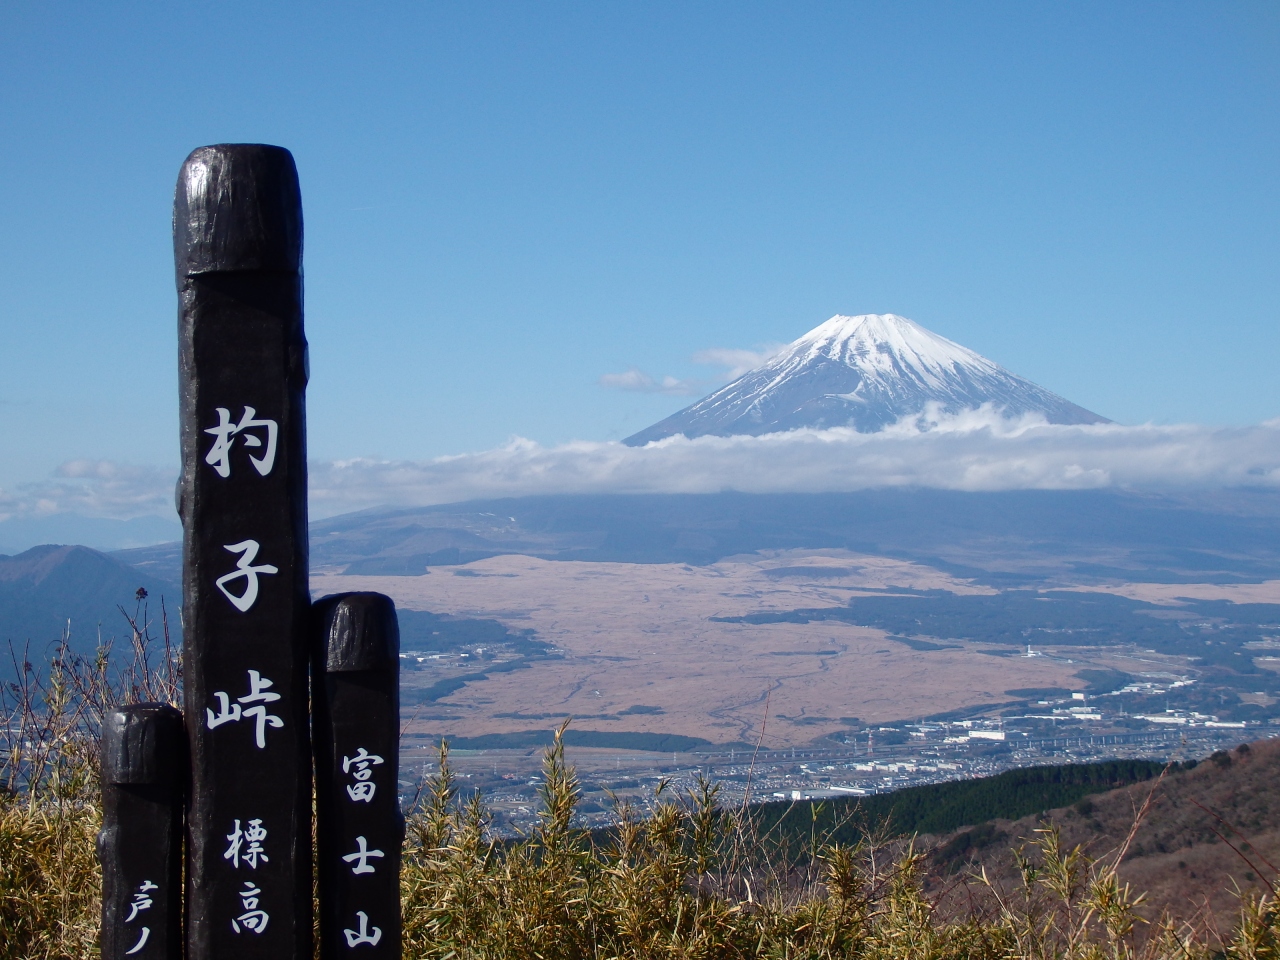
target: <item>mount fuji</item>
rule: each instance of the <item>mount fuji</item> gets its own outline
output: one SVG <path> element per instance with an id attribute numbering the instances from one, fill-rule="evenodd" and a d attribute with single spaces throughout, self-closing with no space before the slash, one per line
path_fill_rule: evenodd
<path id="1" fill-rule="evenodd" d="M 851 427 L 860 432 L 875 432 L 936 402 L 942 412 L 955 413 L 990 403 L 1010 417 L 1036 413 L 1057 424 L 1106 423 L 1110 421 L 1000 367 L 996 363 L 899 315 L 834 316 L 797 340 L 767 362 L 692 405 L 622 441 L 634 447 L 679 434 L 691 438 L 699 436 L 759 435 L 805 428 Z"/>

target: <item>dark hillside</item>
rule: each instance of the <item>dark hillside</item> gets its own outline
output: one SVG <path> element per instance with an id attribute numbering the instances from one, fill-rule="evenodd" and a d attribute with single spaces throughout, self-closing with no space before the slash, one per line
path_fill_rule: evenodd
<path id="1" fill-rule="evenodd" d="M 0 678 L 9 678 L 14 670 L 7 651 L 10 640 L 19 652 L 29 641 L 33 662 L 45 662 L 48 647 L 60 638 L 69 621 L 73 649 L 81 653 L 92 653 L 98 642 L 100 626 L 102 639 L 127 635 L 128 627 L 116 606 L 123 606 L 133 613 L 137 589 L 146 588 L 157 634 L 162 595 L 169 610 L 171 632 L 176 640 L 180 594 L 178 588 L 95 550 L 80 546 L 38 546 L 16 556 L 0 556 L 0 652 Z"/>
<path id="2" fill-rule="evenodd" d="M 1262 893 L 1278 876 L 1273 864 L 1280 865 L 1280 740 L 1265 740 L 1214 755 L 1191 769 L 1086 798 L 1050 811 L 1045 818 L 1060 828 L 1065 845 L 1085 844 L 1095 857 L 1117 849 L 1129 831 L 1136 813 L 1154 788 L 1153 805 L 1121 867 L 1121 878 L 1149 896 L 1145 914 L 1154 918 L 1165 908 L 1186 919 L 1198 909 L 1214 915 L 1222 929 L 1229 929 L 1237 917 L 1239 902 L 1232 892 L 1233 886 Z M 1015 881 L 1010 851 L 1042 826 L 1041 816 L 1035 814 L 1015 820 L 998 819 L 938 837 L 931 858 L 937 889 L 949 888 L 958 876 L 982 866 L 1008 883 Z"/>

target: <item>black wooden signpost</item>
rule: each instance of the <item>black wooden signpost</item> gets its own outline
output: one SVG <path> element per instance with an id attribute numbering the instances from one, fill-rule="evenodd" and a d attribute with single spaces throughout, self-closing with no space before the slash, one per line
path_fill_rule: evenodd
<path id="1" fill-rule="evenodd" d="M 187 960 L 234 958 L 311 959 L 310 765 L 306 646 L 309 605 L 304 395 L 308 374 L 302 310 L 302 212 L 292 154 L 280 147 L 239 144 L 199 148 L 184 163 L 176 189 L 173 231 L 179 303 L 181 474 L 177 501 L 184 528 L 184 708 L 191 752 L 191 795 L 188 820 Z"/>
<path id="2" fill-rule="evenodd" d="M 133 957 L 142 960 L 178 960 L 182 957 L 181 912 L 182 841 L 186 743 L 180 712 L 164 704 L 136 704 L 111 711 L 104 720 L 101 757 L 104 826 L 98 838 L 98 856 L 103 868 L 102 959 L 111 960 Z"/>
<path id="3" fill-rule="evenodd" d="M 399 868 L 403 829 L 398 800 L 398 694 L 399 636 L 394 604 L 388 597 L 374 593 L 349 593 L 321 599 L 315 606 L 316 634 L 313 649 L 313 716 L 316 765 L 317 827 L 321 958 L 327 960 L 350 955 L 392 959 L 401 956 L 399 885 Z"/>
<path id="4" fill-rule="evenodd" d="M 185 898 L 185 960 L 312 960 L 311 754 L 308 673 L 311 664 L 316 749 L 321 956 L 399 957 L 401 942 L 399 871 L 403 829 L 398 797 L 398 629 L 393 602 L 380 594 L 359 593 L 327 598 L 312 610 L 309 594 L 304 395 L 308 376 L 302 307 L 302 212 L 294 158 L 279 146 L 235 144 L 199 148 L 184 163 L 176 190 L 173 231 L 179 304 L 180 423 L 183 464 L 177 506 L 184 526 L 184 712 L 157 703 L 128 706 L 108 716 L 103 739 L 104 826 L 98 845 L 104 873 L 102 945 L 104 959 L 177 960 L 183 956 L 182 907 Z M 184 785 L 187 789 L 185 895 L 180 891 Z"/>

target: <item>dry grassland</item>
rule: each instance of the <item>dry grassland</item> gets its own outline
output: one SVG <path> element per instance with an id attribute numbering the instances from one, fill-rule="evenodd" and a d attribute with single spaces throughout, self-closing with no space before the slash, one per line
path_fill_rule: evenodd
<path id="1" fill-rule="evenodd" d="M 960 643 L 953 649 L 918 651 L 886 638 L 883 631 L 838 623 L 747 625 L 711 622 L 710 617 L 843 604 L 858 592 L 898 587 L 989 594 L 991 589 L 916 564 L 837 551 L 796 551 L 723 560 L 710 566 L 568 562 L 509 555 L 411 577 L 316 576 L 316 591 L 377 590 L 393 597 L 403 607 L 457 615 L 495 618 L 514 628 L 532 628 L 565 656 L 535 663 L 531 669 L 491 675 L 444 698 L 417 724 L 424 730 L 462 736 L 548 727 L 551 717 L 574 715 L 577 728 L 695 735 L 717 743 L 756 740 L 769 697 L 768 749 L 802 744 L 841 727 L 840 717 L 857 717 L 866 722 L 886 722 L 1008 700 L 1005 689 L 1082 685 L 1072 676 L 1079 666 L 1047 659 L 985 656 L 985 645 Z M 616 716 L 636 705 L 659 708 L 663 712 Z M 423 685 L 441 677 L 433 672 Z"/>
<path id="2" fill-rule="evenodd" d="M 1270 580 L 1257 583 L 1223 584 L 1197 583 L 1129 583 L 1113 585 L 1099 585 L 1063 588 L 1087 592 L 1108 593 L 1148 603 L 1174 605 L 1185 599 L 1209 601 L 1222 600 L 1240 604 L 1259 603 L 1280 604 L 1280 580 Z"/>

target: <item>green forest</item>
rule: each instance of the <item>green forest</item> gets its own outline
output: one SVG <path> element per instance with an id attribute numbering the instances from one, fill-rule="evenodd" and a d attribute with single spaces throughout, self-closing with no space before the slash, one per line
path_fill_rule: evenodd
<path id="1" fill-rule="evenodd" d="M 782 847 L 801 851 L 815 838 L 822 842 L 853 844 L 869 834 L 882 832 L 893 835 L 940 834 L 995 819 L 1011 820 L 1076 803 L 1080 798 L 1159 776 L 1166 764 L 1154 761 L 1120 760 L 1097 763 L 1047 766 L 1013 770 L 990 777 L 910 787 L 885 794 L 814 801 L 765 803 L 752 812 L 756 828 L 762 837 L 774 837 Z"/>

